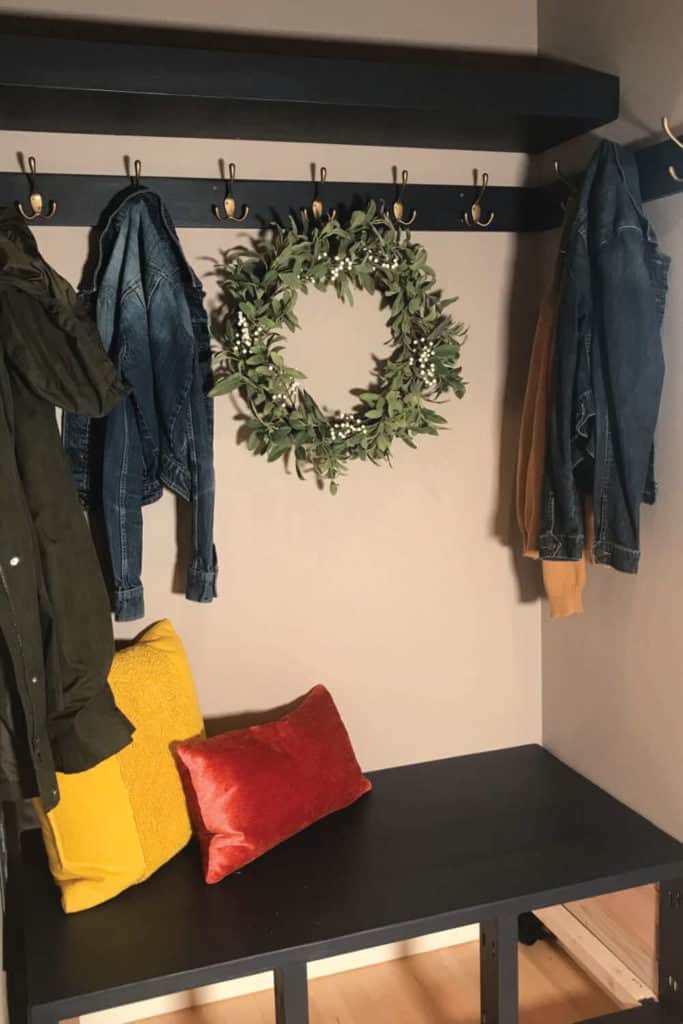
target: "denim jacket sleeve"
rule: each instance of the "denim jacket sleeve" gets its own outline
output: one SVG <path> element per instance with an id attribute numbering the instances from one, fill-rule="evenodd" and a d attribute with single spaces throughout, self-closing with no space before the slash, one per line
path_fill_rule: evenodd
<path id="1" fill-rule="evenodd" d="M 207 397 L 200 366 L 195 371 L 189 413 L 190 443 L 190 459 L 192 478 L 192 548 L 187 580 L 186 597 L 190 600 L 206 603 L 216 598 L 217 557 L 213 539 L 215 489 L 215 479 L 212 450 L 213 419 L 212 414 L 212 400 Z"/>
<path id="2" fill-rule="evenodd" d="M 596 393 L 608 414 L 599 435 L 598 465 L 601 472 L 595 488 L 596 516 L 596 558 L 625 572 L 637 572 L 640 549 L 639 532 L 641 501 L 654 498 L 653 448 L 664 374 L 664 360 L 661 342 L 661 322 L 664 309 L 669 261 L 657 248 L 646 221 L 633 217 L 630 222 L 624 219 L 618 228 L 602 238 L 596 268 L 601 299 L 600 321 L 595 358 Z"/>
<path id="3" fill-rule="evenodd" d="M 117 621 L 130 621 L 144 617 L 144 594 L 141 580 L 142 560 L 142 509 L 144 466 L 141 438 L 135 413 L 134 399 L 131 397 L 117 406 L 107 419 L 102 479 L 102 503 L 110 553 L 114 588 L 114 613 Z"/>
<path id="4" fill-rule="evenodd" d="M 158 395 L 160 430 L 165 433 L 169 443 L 162 446 L 162 477 L 165 485 L 190 502 L 192 523 L 190 563 L 188 569 L 186 598 L 200 602 L 211 602 L 216 595 L 217 562 L 213 539 L 215 489 L 213 461 L 212 400 L 207 396 L 208 387 L 205 370 L 210 360 L 208 328 L 199 290 L 174 286 L 171 281 L 160 281 L 148 310 L 150 344 L 155 373 L 158 377 L 172 373 L 176 386 L 172 389 L 161 389 Z"/>
<path id="5" fill-rule="evenodd" d="M 159 449 L 158 432 L 154 418 L 154 391 L 147 318 L 144 299 L 139 289 L 127 288 L 125 295 L 107 288 L 98 297 L 98 320 L 115 325 L 111 345 L 123 378 L 133 388 L 130 397 L 116 407 L 107 419 L 104 443 L 102 475 L 102 504 L 109 546 L 114 587 L 114 610 L 117 621 L 131 621 L 144 616 L 144 599 L 141 578 L 142 550 L 142 511 L 145 476 L 153 475 Z"/>

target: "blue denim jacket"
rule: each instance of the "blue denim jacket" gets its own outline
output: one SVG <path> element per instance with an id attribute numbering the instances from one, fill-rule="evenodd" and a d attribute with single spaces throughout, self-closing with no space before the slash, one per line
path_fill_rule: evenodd
<path id="1" fill-rule="evenodd" d="M 595 521 L 594 561 L 631 573 L 637 572 L 640 553 L 640 504 L 655 502 L 654 439 L 664 374 L 661 329 L 665 306 L 670 259 L 659 251 L 655 234 L 643 212 L 635 158 L 629 151 L 604 140 L 587 169 L 579 195 L 576 215 L 567 239 L 564 289 L 559 309 L 554 378 L 541 515 L 540 554 L 544 560 L 580 560 L 584 546 L 583 495 L 593 496 Z"/>
<path id="2" fill-rule="evenodd" d="M 116 620 L 134 620 L 145 615 L 142 580 L 142 506 L 160 499 L 163 484 L 192 505 L 192 546 L 186 591 L 188 599 L 209 603 L 216 595 L 217 562 L 213 541 L 214 494 L 213 443 L 213 406 L 208 394 L 211 378 L 209 333 L 202 286 L 184 257 L 172 222 L 160 196 L 139 185 L 124 191 L 116 201 L 99 241 L 99 257 L 91 284 L 83 295 L 92 304 L 103 343 L 124 379 L 132 388 L 131 396 L 116 406 L 103 423 L 72 414 L 64 415 L 63 442 L 83 505 L 103 510 L 112 564 Z"/>

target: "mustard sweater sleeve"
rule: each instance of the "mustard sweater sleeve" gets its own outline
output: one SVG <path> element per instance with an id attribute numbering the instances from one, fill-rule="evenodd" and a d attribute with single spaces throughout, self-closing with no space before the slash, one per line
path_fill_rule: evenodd
<path id="1" fill-rule="evenodd" d="M 551 618 L 555 619 L 582 613 L 583 609 L 583 593 L 586 582 L 586 560 L 585 556 L 579 561 L 542 561 L 544 583 L 550 606 Z"/>

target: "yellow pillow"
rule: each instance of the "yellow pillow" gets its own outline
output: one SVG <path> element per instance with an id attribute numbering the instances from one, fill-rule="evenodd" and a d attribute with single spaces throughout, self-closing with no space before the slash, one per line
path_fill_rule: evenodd
<path id="1" fill-rule="evenodd" d="M 58 776 L 60 803 L 46 815 L 39 802 L 35 802 L 53 875 L 61 890 L 63 909 L 68 913 L 83 910 L 108 900 L 130 886 L 146 879 L 187 844 L 192 833 L 180 776 L 172 752 L 172 743 L 203 735 L 203 724 L 189 664 L 182 643 L 167 619 L 149 628 L 136 642 L 115 655 L 109 680 L 117 705 L 136 727 L 131 744 L 119 753 L 86 772 Z"/>

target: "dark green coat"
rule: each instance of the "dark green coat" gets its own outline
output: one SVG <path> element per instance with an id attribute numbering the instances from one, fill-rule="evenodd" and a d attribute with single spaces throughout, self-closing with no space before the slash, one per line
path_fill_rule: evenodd
<path id="1" fill-rule="evenodd" d="M 116 707 L 106 679 L 114 652 L 109 600 L 87 524 L 81 510 L 60 440 L 54 406 L 94 416 L 104 416 L 126 392 L 104 350 L 94 325 L 82 309 L 72 288 L 43 261 L 28 227 L 14 210 L 0 208 L 0 795 L 4 798 L 39 795 L 48 811 L 59 801 L 55 771 L 75 772 L 87 769 L 128 744 L 133 728 Z"/>

